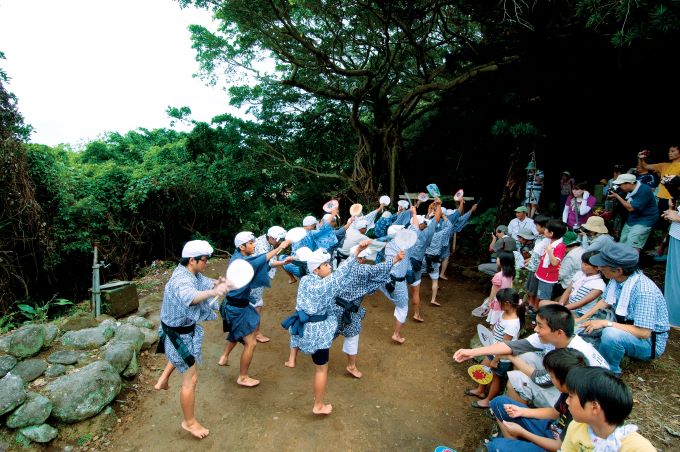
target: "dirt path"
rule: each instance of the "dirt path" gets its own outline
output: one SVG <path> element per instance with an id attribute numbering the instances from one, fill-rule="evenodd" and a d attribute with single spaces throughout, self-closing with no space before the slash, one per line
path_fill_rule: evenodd
<path id="1" fill-rule="evenodd" d="M 257 346 L 250 374 L 263 381 L 258 388 L 248 389 L 237 386 L 239 345 L 232 355 L 230 366 L 220 367 L 216 363 L 225 343 L 220 321 L 207 322 L 203 352 L 204 362 L 200 369 L 196 409 L 198 418 L 211 432 L 203 441 L 195 440 L 180 428 L 181 416 L 178 391 L 181 379 L 177 372 L 171 379 L 169 391 L 156 392 L 150 388 L 165 363 L 163 355 L 150 355 L 145 359 L 146 368 L 138 383 L 139 402 L 126 412 L 115 409 L 123 421 L 108 436 L 108 448 L 114 450 L 187 450 L 196 447 L 207 450 L 225 448 L 233 450 L 334 451 L 385 450 L 430 451 L 439 444 L 446 444 L 460 451 L 474 450 L 492 422 L 482 411 L 470 409 L 468 397 L 461 396 L 463 389 L 471 385 L 465 366 L 453 366 L 450 357 L 455 349 L 468 343 L 475 326 L 468 315 L 484 296 L 461 277 L 440 282 L 439 300 L 443 307 L 437 308 L 429 306 L 430 280 L 424 278 L 422 291 L 424 324 L 408 322 L 402 330 L 408 341 L 401 347 L 390 342 L 393 305 L 379 293 L 364 300 L 368 311 L 361 336 L 358 364 L 365 376 L 359 381 L 345 372 L 346 361 L 340 338 L 332 347 L 326 400 L 334 406 L 334 413 L 325 419 L 311 415 L 313 366 L 309 356 L 300 354 L 297 367 L 291 370 L 283 365 L 288 355 L 289 334 L 278 323 L 294 309 L 296 285 L 289 285 L 285 276 L 279 272 L 271 289 L 266 291 L 263 331 L 272 338 L 271 342 Z M 207 274 L 213 276 L 224 272 L 225 262 L 213 262 Z"/>

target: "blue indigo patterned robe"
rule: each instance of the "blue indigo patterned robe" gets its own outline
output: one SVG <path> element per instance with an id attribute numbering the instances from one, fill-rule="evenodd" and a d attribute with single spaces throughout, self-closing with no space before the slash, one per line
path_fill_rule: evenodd
<path id="1" fill-rule="evenodd" d="M 178 265 L 164 288 L 160 319 L 163 323 L 171 327 L 179 327 L 190 326 L 199 322 L 217 319 L 216 315 L 208 305 L 209 300 L 196 304 L 190 304 L 198 292 L 212 289 L 215 281 L 200 274 L 195 275 L 182 265 Z M 204 334 L 203 326 L 196 325 L 194 332 L 180 335 L 181 339 L 194 357 L 199 365 L 202 361 L 202 354 L 201 347 Z M 188 367 L 185 362 L 176 351 L 169 338 L 165 336 L 165 354 L 169 361 L 181 372 L 187 371 Z"/>
<path id="2" fill-rule="evenodd" d="M 291 335 L 291 347 L 298 347 L 303 353 L 312 354 L 318 350 L 330 348 L 336 332 L 338 323 L 332 308 L 335 304 L 335 298 L 342 289 L 346 281 L 346 277 L 358 263 L 354 257 L 350 257 L 345 263 L 329 276 L 322 278 L 313 273 L 305 276 L 300 280 L 297 294 L 296 311 L 303 311 L 309 315 L 328 315 L 325 320 L 318 322 L 309 322 L 304 325 L 303 336 Z"/>
<path id="3" fill-rule="evenodd" d="M 341 335 L 345 337 L 352 337 L 357 335 L 361 330 L 361 322 L 366 313 L 366 309 L 360 305 L 364 297 L 369 294 L 374 292 L 389 280 L 389 273 L 392 267 L 393 258 L 389 258 L 384 262 L 376 265 L 364 264 L 355 265 L 344 279 L 341 290 L 336 296 L 350 302 L 358 308 L 357 312 L 351 312 L 350 317 L 351 321 L 347 324 L 342 323 L 342 317 L 344 309 L 336 303 L 333 306 L 333 311 L 338 320 L 338 328 L 335 335 Z"/>
<path id="4" fill-rule="evenodd" d="M 394 290 L 390 293 L 386 288 L 383 284 L 380 289 L 387 298 L 398 307 L 403 308 L 408 306 L 408 290 L 406 280 L 401 281 L 395 281 Z M 409 267 L 408 259 L 405 258 L 396 264 L 392 266 L 390 273 L 393 276 L 400 279 L 405 277 Z M 388 259 L 393 258 L 401 251 L 393 241 L 390 241 L 385 248 L 385 254 Z"/>

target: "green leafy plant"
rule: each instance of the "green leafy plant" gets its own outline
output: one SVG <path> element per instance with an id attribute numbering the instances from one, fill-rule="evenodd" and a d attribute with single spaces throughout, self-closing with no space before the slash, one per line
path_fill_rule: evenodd
<path id="1" fill-rule="evenodd" d="M 54 306 L 70 306 L 74 304 L 69 300 L 61 298 L 52 298 L 41 305 L 39 304 L 34 305 L 24 304 L 20 304 L 17 306 L 21 314 L 28 320 L 42 322 L 47 320 L 49 309 Z"/>

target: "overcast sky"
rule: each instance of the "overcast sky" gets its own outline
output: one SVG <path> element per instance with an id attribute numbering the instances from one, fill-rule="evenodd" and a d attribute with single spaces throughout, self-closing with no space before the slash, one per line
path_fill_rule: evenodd
<path id="1" fill-rule="evenodd" d="M 26 121 L 36 129 L 31 141 L 51 145 L 61 143 L 80 144 L 107 131 L 125 132 L 141 127 L 150 128 L 169 127 L 169 119 L 165 112 L 167 106 L 190 106 L 193 120 L 209 121 L 214 115 L 237 111 L 228 105 L 228 95 L 219 87 L 207 87 L 201 79 L 191 77 L 198 69 L 187 28 L 192 23 L 201 24 L 211 28 L 211 15 L 206 11 L 180 8 L 176 0 L 0 0 L 0 49 L 6 57 L 0 64 L 11 79 L 8 87 L 19 99 L 19 109 Z"/>

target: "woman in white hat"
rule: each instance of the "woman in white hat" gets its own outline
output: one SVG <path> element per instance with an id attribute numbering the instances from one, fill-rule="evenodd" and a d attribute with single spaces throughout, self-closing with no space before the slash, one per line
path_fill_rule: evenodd
<path id="1" fill-rule="evenodd" d="M 600 251 L 612 243 L 614 243 L 614 239 L 609 234 L 603 218 L 598 216 L 591 216 L 581 227 L 582 244 L 584 252 L 596 251 Z"/>

